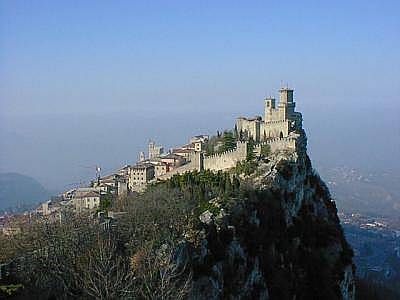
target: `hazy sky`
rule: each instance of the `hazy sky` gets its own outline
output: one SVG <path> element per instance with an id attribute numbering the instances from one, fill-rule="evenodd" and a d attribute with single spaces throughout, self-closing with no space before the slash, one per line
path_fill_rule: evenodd
<path id="1" fill-rule="evenodd" d="M 90 176 L 92 171 L 81 166 L 100 164 L 107 170 L 136 159 L 138 150 L 144 149 L 148 138 L 156 138 L 168 147 L 185 142 L 190 135 L 233 126 L 235 116 L 262 114 L 264 96 L 276 93 L 282 81 L 295 88 L 297 107 L 303 114 L 309 139 L 309 148 L 315 162 L 343 163 L 365 168 L 400 167 L 400 1 L 134 1 L 34 1 L 2 0 L 0 4 L 0 172 L 14 171 L 33 176 L 48 188 L 56 189 Z"/>

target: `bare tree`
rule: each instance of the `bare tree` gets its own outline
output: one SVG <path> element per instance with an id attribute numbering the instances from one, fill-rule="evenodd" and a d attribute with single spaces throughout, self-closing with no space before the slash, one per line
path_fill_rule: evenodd
<path id="1" fill-rule="evenodd" d="M 190 290 L 192 274 L 188 263 L 178 263 L 176 255 L 177 242 L 181 237 L 189 208 L 182 203 L 180 194 L 162 187 L 157 187 L 143 195 L 124 199 L 121 206 L 126 212 L 109 231 L 105 231 L 87 215 L 68 215 L 62 223 L 40 220 L 24 227 L 23 231 L 10 240 L 8 253 L 3 256 L 20 257 L 22 267 L 18 275 L 25 284 L 43 293 L 44 298 L 54 294 L 57 298 L 118 299 L 124 298 L 133 299 L 184 299 Z"/>
<path id="2" fill-rule="evenodd" d="M 130 270 L 128 260 L 118 252 L 117 246 L 114 238 L 109 233 L 104 236 L 98 234 L 92 248 L 87 253 L 88 260 L 86 264 L 79 274 L 82 281 L 83 290 L 89 295 L 96 299 L 118 299 L 129 294 L 131 287 L 134 283 L 133 274 Z"/>
<path id="3" fill-rule="evenodd" d="M 170 300 L 175 299 L 185 299 L 190 290 L 192 279 L 192 272 L 187 262 L 179 264 L 176 257 L 176 247 L 168 244 L 164 244 L 160 247 L 156 249 L 151 246 L 144 249 L 132 256 L 131 263 L 132 270 L 135 276 L 135 286 L 134 295 L 139 298 L 150 299 Z"/>

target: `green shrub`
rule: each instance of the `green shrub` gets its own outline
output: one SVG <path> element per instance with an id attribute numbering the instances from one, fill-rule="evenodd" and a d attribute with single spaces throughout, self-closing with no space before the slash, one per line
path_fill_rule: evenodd
<path id="1" fill-rule="evenodd" d="M 270 145 L 266 144 L 262 145 L 261 146 L 261 156 L 267 157 L 269 156 L 271 152 L 271 148 Z"/>
<path id="2" fill-rule="evenodd" d="M 9 285 L 0 285 L 0 291 L 8 296 L 12 296 L 13 295 L 21 289 L 23 289 L 23 285 L 21 284 L 13 284 Z M 1 297 L 1 293 L 0 295 Z"/>
<path id="3" fill-rule="evenodd" d="M 238 175 L 242 174 L 249 175 L 253 174 L 257 168 L 257 163 L 253 161 L 245 161 L 243 162 L 238 162 L 235 169 L 235 173 Z"/>

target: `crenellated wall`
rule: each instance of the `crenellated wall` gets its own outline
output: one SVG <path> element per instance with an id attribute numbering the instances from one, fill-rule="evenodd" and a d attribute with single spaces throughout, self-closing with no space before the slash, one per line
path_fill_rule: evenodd
<path id="1" fill-rule="evenodd" d="M 167 173 L 163 175 L 158 177 L 158 179 L 163 180 L 170 179 L 173 175 L 178 174 L 183 174 L 187 172 L 198 171 L 202 170 L 201 169 L 203 157 L 202 153 L 198 152 L 192 155 L 189 162 Z"/>
<path id="2" fill-rule="evenodd" d="M 237 142 L 237 146 L 236 149 L 228 151 L 222 153 L 204 157 L 203 166 L 205 170 L 213 170 L 213 171 L 229 169 L 236 166 L 237 162 L 245 160 L 247 156 L 247 142 Z"/>
<path id="3" fill-rule="evenodd" d="M 170 178 L 176 174 L 182 174 L 187 172 L 205 170 L 217 171 L 230 169 L 235 167 L 237 163 L 246 160 L 247 156 L 247 141 L 242 142 L 238 141 L 236 149 L 217 154 L 206 156 L 199 152 L 195 153 L 192 157 L 190 162 L 167 173 L 159 177 L 160 180 L 165 180 Z M 291 137 L 279 138 L 272 138 L 256 145 L 254 151 L 256 155 L 260 155 L 262 145 L 269 145 L 271 152 L 286 150 L 294 151 L 298 145 L 298 137 L 290 136 Z"/>
<path id="4" fill-rule="evenodd" d="M 286 150 L 296 150 L 298 138 L 294 137 L 285 137 L 283 138 L 272 138 L 265 141 L 256 145 L 254 149 L 254 151 L 258 156 L 261 152 L 261 149 L 262 145 L 269 145 L 270 147 L 271 152 Z"/>

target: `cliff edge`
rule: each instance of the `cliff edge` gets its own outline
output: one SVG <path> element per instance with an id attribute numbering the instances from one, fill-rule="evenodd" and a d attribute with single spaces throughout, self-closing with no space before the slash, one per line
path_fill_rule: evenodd
<path id="1" fill-rule="evenodd" d="M 187 239 L 191 241 L 180 251 L 181 259 L 185 257 L 190 260 L 193 268 L 193 287 L 190 293 L 190 299 L 355 299 L 354 267 L 352 260 L 353 253 L 344 236 L 337 214 L 337 210 L 326 185 L 313 169 L 303 141 L 295 151 L 277 151 L 265 157 L 258 157 L 253 171 L 250 175 L 239 174 L 243 191 L 236 197 L 228 199 L 217 197 L 209 201 L 209 207 L 199 215 L 200 225 L 196 231 L 187 234 Z"/>

